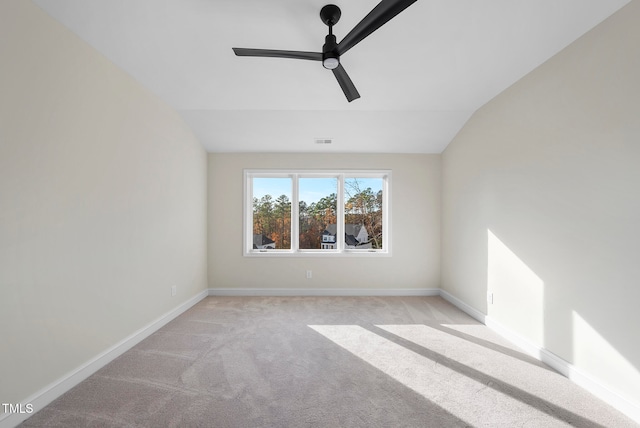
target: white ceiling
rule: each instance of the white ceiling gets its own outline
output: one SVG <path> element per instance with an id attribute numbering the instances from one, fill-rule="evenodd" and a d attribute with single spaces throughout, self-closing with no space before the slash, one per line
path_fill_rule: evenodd
<path id="1" fill-rule="evenodd" d="M 332 73 L 322 67 L 321 62 L 271 58 L 235 57 L 232 47 L 312 51 L 320 52 L 328 29 L 319 19 L 319 11 L 329 0 L 33 0 L 34 2 L 177 110 L 209 152 L 351 152 L 440 153 L 479 107 L 630 1 L 626 0 L 419 0 L 340 58 L 362 97 L 348 104 Z M 338 3 L 343 16 L 334 29 L 338 41 L 377 4 L 379 0 L 353 0 Z M 314 143 L 315 138 L 333 138 L 333 144 L 320 146 Z"/>

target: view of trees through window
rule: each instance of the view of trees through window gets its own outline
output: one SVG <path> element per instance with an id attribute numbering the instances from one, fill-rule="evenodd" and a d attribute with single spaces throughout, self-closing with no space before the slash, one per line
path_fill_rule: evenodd
<path id="1" fill-rule="evenodd" d="M 298 222 L 298 249 L 332 250 L 337 248 L 338 210 L 338 177 L 300 177 L 297 182 L 298 192 L 298 218 L 293 220 Z M 253 249 L 291 249 L 292 217 L 292 179 L 287 177 L 254 177 L 253 182 Z M 344 179 L 343 227 L 345 248 L 369 249 L 382 249 L 383 207 L 383 178 L 362 178 L 350 177 Z"/>
<path id="2" fill-rule="evenodd" d="M 253 215 L 253 249 L 291 249 L 291 178 L 254 178 Z M 257 197 L 258 193 L 263 196 Z"/>
<path id="3" fill-rule="evenodd" d="M 331 247 L 327 242 L 327 234 L 324 232 L 332 225 L 336 226 L 337 216 L 337 189 L 338 183 L 336 178 L 331 177 L 329 178 L 299 178 L 299 192 L 300 196 L 299 207 L 299 249 L 330 249 L 335 248 L 335 239 Z"/>
<path id="4" fill-rule="evenodd" d="M 382 249 L 382 239 L 383 187 L 383 180 L 380 178 L 369 179 L 347 178 L 345 181 L 345 190 L 344 188 L 345 200 L 344 210 L 345 218 L 345 246 L 353 245 L 357 248 L 365 248 Z M 355 241 L 351 240 L 351 236 L 355 236 Z"/>

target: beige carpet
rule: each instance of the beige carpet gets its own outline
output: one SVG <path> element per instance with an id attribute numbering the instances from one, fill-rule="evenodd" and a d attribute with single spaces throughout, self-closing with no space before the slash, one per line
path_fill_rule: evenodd
<path id="1" fill-rule="evenodd" d="M 438 297 L 209 297 L 24 422 L 23 427 L 437 427 L 544 427 L 567 426 L 590 427 L 621 427 L 636 426 L 632 421 L 539 362 L 527 356 L 486 328 Z"/>

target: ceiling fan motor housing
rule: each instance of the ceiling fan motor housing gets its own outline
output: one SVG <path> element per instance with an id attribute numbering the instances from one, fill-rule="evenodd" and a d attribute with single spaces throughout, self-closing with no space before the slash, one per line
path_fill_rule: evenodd
<path id="1" fill-rule="evenodd" d="M 323 66 L 328 69 L 332 69 L 336 68 L 339 64 L 339 56 L 337 52 L 337 44 L 335 35 L 330 34 L 325 37 L 325 43 L 323 46 L 323 53 L 322 57 L 323 61 Z"/>

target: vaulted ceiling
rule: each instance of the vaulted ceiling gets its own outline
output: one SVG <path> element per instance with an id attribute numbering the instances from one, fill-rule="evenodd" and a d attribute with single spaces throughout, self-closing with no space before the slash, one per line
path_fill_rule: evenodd
<path id="1" fill-rule="evenodd" d="M 318 62 L 275 58 L 235 57 L 231 47 L 241 47 L 321 52 L 327 30 L 318 13 L 327 0 L 33 0 L 36 4 L 178 111 L 209 152 L 351 152 L 440 153 L 477 109 L 630 1 L 626 0 L 419 0 L 348 52 L 340 59 L 362 97 L 348 104 L 333 74 Z M 337 3 L 343 14 L 333 30 L 339 42 L 380 0 L 352 0 Z M 332 144 L 316 145 L 315 138 L 332 139 Z"/>

